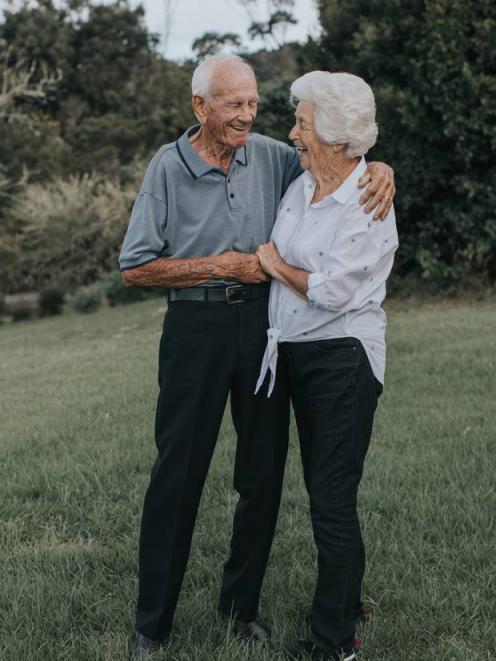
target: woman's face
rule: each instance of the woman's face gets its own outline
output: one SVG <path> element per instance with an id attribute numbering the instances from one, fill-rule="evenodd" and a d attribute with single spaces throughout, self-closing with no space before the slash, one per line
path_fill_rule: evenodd
<path id="1" fill-rule="evenodd" d="M 331 145 L 322 142 L 316 133 L 314 121 L 314 113 L 315 107 L 313 103 L 309 101 L 300 101 L 297 106 L 295 114 L 295 124 L 289 135 L 290 140 L 292 140 L 299 153 L 300 163 L 302 168 L 311 172 L 314 176 L 328 167 L 330 159 L 332 161 L 334 157 L 334 151 Z"/>

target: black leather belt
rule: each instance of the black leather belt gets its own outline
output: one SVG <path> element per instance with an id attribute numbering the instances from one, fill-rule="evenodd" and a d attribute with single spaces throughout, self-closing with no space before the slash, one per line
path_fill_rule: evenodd
<path id="1" fill-rule="evenodd" d="M 169 289 L 167 297 L 169 303 L 180 301 L 202 302 L 206 301 L 213 302 L 221 302 L 231 304 L 243 303 L 249 301 L 257 299 L 263 296 L 268 296 L 270 287 L 270 283 L 262 283 L 258 284 L 236 284 L 219 287 L 193 287 Z"/>

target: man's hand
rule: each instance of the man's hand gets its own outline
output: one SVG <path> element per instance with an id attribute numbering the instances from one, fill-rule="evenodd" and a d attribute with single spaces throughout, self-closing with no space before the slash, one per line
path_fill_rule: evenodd
<path id="1" fill-rule="evenodd" d="M 276 270 L 278 265 L 280 266 L 283 261 L 274 243 L 271 242 L 261 245 L 257 248 L 256 253 L 262 268 L 266 273 L 273 277 L 275 277 Z"/>
<path id="2" fill-rule="evenodd" d="M 238 281 L 244 284 L 249 284 L 265 282 L 270 280 L 262 268 L 258 257 L 254 254 L 249 254 L 233 251 L 226 251 L 216 258 L 217 263 L 226 270 L 225 275 Z"/>
<path id="3" fill-rule="evenodd" d="M 383 162 L 370 162 L 366 173 L 361 177 L 358 183 L 359 188 L 367 187 L 359 200 L 361 205 L 366 204 L 364 211 L 369 214 L 374 209 L 375 211 L 373 218 L 383 220 L 386 218 L 396 192 L 394 181 L 394 170 Z"/>

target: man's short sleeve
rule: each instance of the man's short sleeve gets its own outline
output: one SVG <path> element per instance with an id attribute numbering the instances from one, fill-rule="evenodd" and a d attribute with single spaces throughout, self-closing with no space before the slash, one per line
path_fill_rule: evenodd
<path id="1" fill-rule="evenodd" d="M 283 193 L 285 193 L 288 187 L 303 171 L 301 167 L 297 150 L 295 148 L 287 146 L 286 155 L 287 160 L 284 172 Z"/>
<path id="2" fill-rule="evenodd" d="M 121 270 L 138 267 L 159 257 L 166 247 L 165 232 L 167 220 L 166 177 L 160 150 L 152 160 L 147 170 L 138 196 L 134 204 L 127 231 L 123 243 L 119 260 Z"/>

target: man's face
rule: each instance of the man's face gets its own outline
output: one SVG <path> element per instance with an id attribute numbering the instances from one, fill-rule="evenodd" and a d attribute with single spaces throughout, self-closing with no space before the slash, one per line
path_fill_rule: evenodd
<path id="1" fill-rule="evenodd" d="M 326 160 L 326 146 L 318 137 L 315 129 L 314 116 L 314 104 L 309 101 L 300 101 L 297 106 L 295 114 L 295 124 L 290 133 L 289 137 L 293 142 L 299 153 L 301 168 L 318 173 L 321 162 Z"/>
<path id="2" fill-rule="evenodd" d="M 237 149 L 246 144 L 251 129 L 256 117 L 259 98 L 255 77 L 246 66 L 230 66 L 217 69 L 213 77 L 210 96 L 202 101 L 195 109 L 207 136 L 214 142 L 222 145 L 231 149 Z"/>

